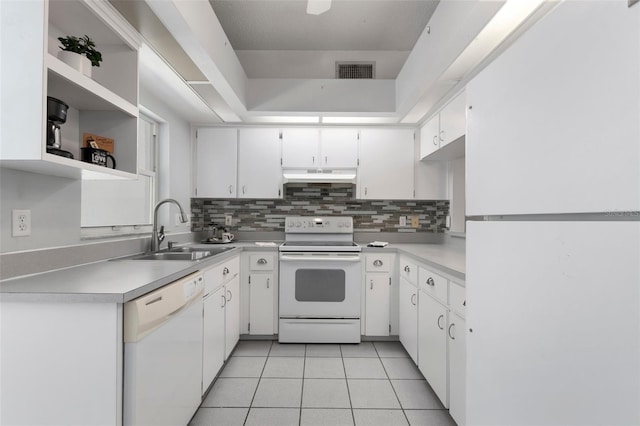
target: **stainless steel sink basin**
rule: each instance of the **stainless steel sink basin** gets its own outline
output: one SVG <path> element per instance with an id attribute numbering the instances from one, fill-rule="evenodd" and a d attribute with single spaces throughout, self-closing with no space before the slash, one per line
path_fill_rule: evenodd
<path id="1" fill-rule="evenodd" d="M 151 253 L 146 253 L 127 257 L 121 260 L 173 260 L 194 261 L 199 260 L 216 255 L 234 248 L 235 247 L 216 247 L 206 248 L 184 247 L 173 247 L 173 248 Z"/>
<path id="2" fill-rule="evenodd" d="M 212 251 L 193 250 L 195 251 L 164 252 L 148 253 L 132 257 L 131 260 L 187 260 L 189 261 L 202 259 L 213 255 Z"/>

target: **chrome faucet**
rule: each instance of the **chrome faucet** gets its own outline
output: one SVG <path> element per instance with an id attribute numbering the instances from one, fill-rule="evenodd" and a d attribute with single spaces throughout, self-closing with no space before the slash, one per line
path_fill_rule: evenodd
<path id="1" fill-rule="evenodd" d="M 160 206 L 166 203 L 174 203 L 179 208 L 180 212 L 180 222 L 185 223 L 189 221 L 183 210 L 180 204 L 175 199 L 167 198 L 157 203 L 154 209 L 153 226 L 152 232 L 151 247 L 151 251 L 154 252 L 158 250 L 160 243 L 165 239 L 164 230 L 164 225 L 158 232 L 157 226 L 157 222 L 158 210 Z"/>

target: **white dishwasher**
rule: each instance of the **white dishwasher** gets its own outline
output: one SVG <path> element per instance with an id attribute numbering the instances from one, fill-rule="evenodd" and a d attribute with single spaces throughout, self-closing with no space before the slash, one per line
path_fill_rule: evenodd
<path id="1" fill-rule="evenodd" d="M 124 304 L 124 375 L 123 422 L 125 426 L 187 425 L 201 402 L 203 314 L 202 296 L 204 285 L 203 274 L 195 273 Z"/>

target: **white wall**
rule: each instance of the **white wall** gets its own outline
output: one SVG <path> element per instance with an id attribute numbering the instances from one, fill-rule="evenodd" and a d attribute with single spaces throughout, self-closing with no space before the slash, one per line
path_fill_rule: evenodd
<path id="1" fill-rule="evenodd" d="M 0 253 L 4 253 L 50 247 L 62 246 L 80 243 L 80 200 L 81 182 L 77 180 L 43 175 L 8 169 L 0 168 Z M 27 209 L 31 211 L 32 232 L 30 236 L 22 237 L 12 237 L 11 233 L 12 225 L 12 209 Z"/>

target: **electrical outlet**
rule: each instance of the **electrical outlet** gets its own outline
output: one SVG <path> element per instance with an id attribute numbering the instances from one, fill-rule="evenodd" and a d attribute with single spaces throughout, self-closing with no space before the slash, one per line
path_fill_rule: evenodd
<path id="1" fill-rule="evenodd" d="M 231 226 L 233 223 L 233 219 L 232 215 L 225 215 L 225 226 Z"/>
<path id="2" fill-rule="evenodd" d="M 407 220 L 406 216 L 400 216 L 399 219 L 399 226 L 406 226 L 407 222 L 406 224 L 406 218 Z"/>
<path id="3" fill-rule="evenodd" d="M 15 237 L 27 236 L 31 235 L 31 210 L 12 210 L 12 236 Z"/>
<path id="4" fill-rule="evenodd" d="M 411 219 L 411 227 L 414 228 L 418 228 L 420 225 L 419 216 L 412 216 Z"/>

